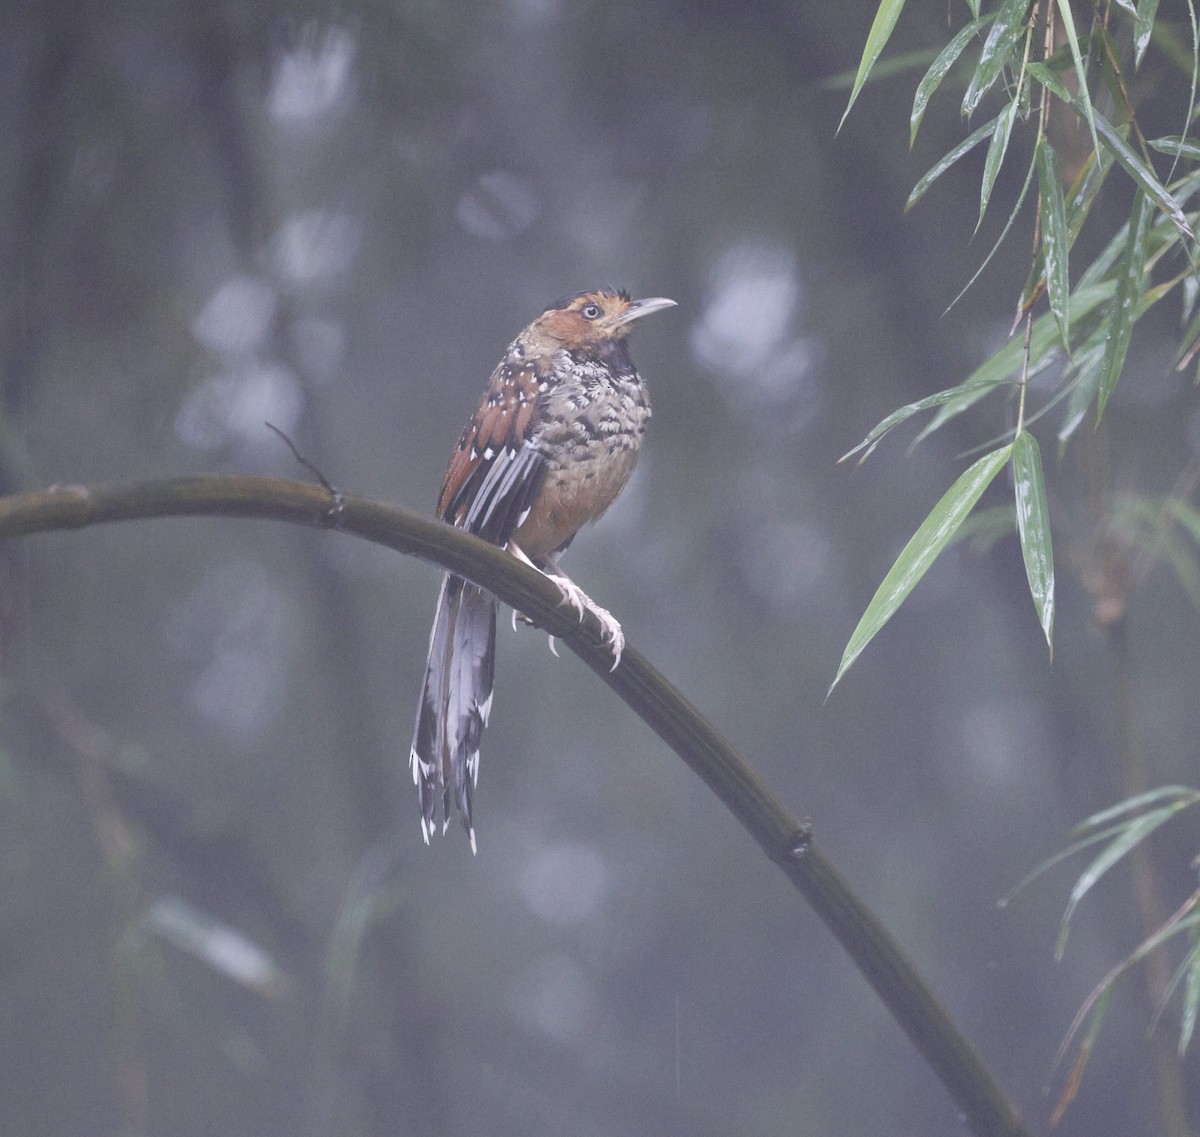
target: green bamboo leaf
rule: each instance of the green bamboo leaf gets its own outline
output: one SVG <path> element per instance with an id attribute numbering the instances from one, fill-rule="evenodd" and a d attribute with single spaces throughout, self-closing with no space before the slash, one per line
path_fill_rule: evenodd
<path id="1" fill-rule="evenodd" d="M 968 377 L 961 386 L 962 397 L 947 401 L 914 440 L 914 447 L 951 420 L 970 408 L 988 392 L 976 389 L 976 384 L 993 383 L 1016 379 L 1019 375 L 1024 357 L 1024 344 L 1022 339 L 1010 339 L 1006 344 Z M 1031 337 L 1028 374 L 1031 378 L 1049 366 L 1057 356 L 1059 340 L 1057 326 L 1051 314 L 1047 313 L 1035 319 Z M 1085 287 L 1081 284 L 1069 301 L 1069 316 L 1072 323 L 1083 319 L 1114 293 L 1114 285 L 1110 280 Z"/>
<path id="2" fill-rule="evenodd" d="M 978 19 L 980 16 L 980 0 L 965 0 L 967 6 L 971 13 L 973 18 Z"/>
<path id="3" fill-rule="evenodd" d="M 1124 829 L 1123 824 L 1114 826 L 1106 830 L 1094 833 L 1060 850 L 1040 863 L 1026 874 L 1009 893 L 998 901 L 998 907 L 1005 908 L 1028 886 L 1051 869 L 1083 850 L 1108 840 Z"/>
<path id="4" fill-rule="evenodd" d="M 981 20 L 976 12 L 976 18 L 961 29 L 936 57 L 917 87 L 910 117 L 910 147 L 913 145 L 929 101 L 967 45 L 991 19 L 991 16 Z"/>
<path id="5" fill-rule="evenodd" d="M 1126 142 L 1123 136 L 1098 112 L 1095 116 L 1095 124 L 1101 140 L 1117 162 L 1170 220 L 1187 240 L 1195 242 L 1195 236 L 1177 200 Z M 1082 111 L 1076 99 L 1076 110 Z"/>
<path id="6" fill-rule="evenodd" d="M 977 232 L 982 222 L 993 187 L 1007 150 L 1013 124 L 1017 111 L 1017 100 L 1013 99 L 998 115 L 985 159 L 984 168 L 981 184 L 980 209 L 975 231 Z"/>
<path id="7" fill-rule="evenodd" d="M 914 450 L 928 437 L 933 434 L 948 422 L 963 414 L 982 399 L 996 384 L 991 384 L 987 389 L 971 384 L 965 383 L 960 386 L 957 397 L 947 400 L 925 426 L 918 432 L 909 449 Z M 1015 383 L 1015 378 L 1008 381 Z"/>
<path id="8" fill-rule="evenodd" d="M 1031 427 L 1042 418 L 1046 417 L 1061 403 L 1069 397 L 1075 384 L 1064 379 L 1068 369 L 1064 368 L 1063 376 L 1059 379 L 1058 390 L 1047 399 L 1043 403 L 1036 411 L 1027 410 L 1025 422 L 1026 428 Z M 1074 357 L 1066 362 L 1069 366 Z"/>
<path id="9" fill-rule="evenodd" d="M 1063 27 L 1063 31 L 1069 45 L 1074 64 L 1079 90 L 1079 101 L 1082 105 L 1082 114 L 1088 125 L 1094 149 L 1099 154 L 1100 145 L 1097 135 L 1097 124 L 1090 97 L 1085 66 L 1080 48 L 1071 8 L 1070 0 L 1056 0 Z"/>
<path id="10" fill-rule="evenodd" d="M 1149 199 L 1142 192 L 1135 197 L 1126 251 L 1118 265 L 1116 292 L 1113 298 L 1103 361 L 1101 367 L 1097 392 L 1097 425 L 1101 420 L 1108 401 L 1122 372 L 1127 354 L 1136 312 L 1136 307 L 1142 291 L 1147 253 L 1146 248 L 1153 213 Z"/>
<path id="11" fill-rule="evenodd" d="M 843 462 L 865 449 L 867 451 L 862 460 L 866 458 L 886 433 L 905 421 L 913 415 L 932 408 L 938 407 L 955 398 L 974 393 L 971 389 L 972 385 L 968 382 L 923 398 L 898 409 L 877 424 L 860 443 L 840 457 L 837 462 Z M 979 384 L 983 396 L 1006 381 L 1005 380 L 984 379 Z"/>
<path id="12" fill-rule="evenodd" d="M 1039 448 L 1036 439 L 1024 429 L 1013 443 L 1013 465 L 1017 526 L 1030 590 L 1042 629 L 1053 657 L 1054 590 L 1054 568 L 1047 500 Z"/>
<path id="13" fill-rule="evenodd" d="M 1143 292 L 1136 311 L 1136 318 L 1140 319 L 1148 310 L 1172 292 L 1186 276 L 1190 275 L 1190 269 L 1185 272 L 1171 279 L 1146 288 Z"/>
<path id="14" fill-rule="evenodd" d="M 1093 861 L 1075 883 L 1062 918 L 1055 954 L 1057 959 L 1062 958 L 1068 936 L 1071 920 L 1080 903 L 1095 884 L 1130 852 L 1158 828 L 1173 817 L 1178 810 L 1170 808 L 1160 808 L 1131 820 Z"/>
<path id="15" fill-rule="evenodd" d="M 1071 104 L 1073 100 L 1071 94 L 1063 84 L 1054 70 L 1041 62 L 1031 60 L 1026 66 L 1027 74 L 1049 90 L 1064 103 Z"/>
<path id="16" fill-rule="evenodd" d="M 1079 1055 L 1068 1081 L 1077 1084 L 1088 1055 L 1092 1052 L 1099 1023 L 1118 981 L 1138 963 L 1157 950 L 1170 939 L 1181 934 L 1187 934 L 1192 945 L 1183 962 L 1168 984 L 1151 1021 L 1150 1030 L 1154 1030 L 1167 1002 L 1180 981 L 1188 973 L 1194 955 L 1200 951 L 1200 944 L 1195 943 L 1194 930 L 1200 922 L 1200 914 L 1193 911 L 1200 897 L 1200 892 L 1191 895 L 1178 910 L 1138 945 L 1136 949 L 1109 971 L 1088 997 L 1074 1019 L 1059 1049 L 1055 1063 L 1060 1062 L 1084 1021 L 1090 1020 L 1089 1028 L 1079 1047 Z M 1051 1123 L 1052 1127 L 1075 1095 L 1069 1084 L 1062 1094 Z M 1181 1032 L 1181 1046 L 1186 1044 Z"/>
<path id="17" fill-rule="evenodd" d="M 1200 916 L 1195 915 L 1181 919 L 1182 912 L 1178 911 L 1147 936 L 1123 962 L 1122 967 L 1126 968 L 1139 962 L 1166 942 L 1182 932 L 1190 930 Z M 1194 903 L 1190 898 L 1184 905 L 1190 906 Z M 1168 985 L 1168 992 L 1172 989 Z"/>
<path id="18" fill-rule="evenodd" d="M 1190 319 L 1182 337 L 1173 361 L 1175 365 L 1178 365 L 1195 343 L 1200 334 L 1200 311 L 1197 311 Z"/>
<path id="19" fill-rule="evenodd" d="M 1122 817 L 1136 813 L 1150 805 L 1166 800 L 1173 813 L 1200 803 L 1200 792 L 1193 788 L 1180 785 L 1168 785 L 1149 790 L 1130 797 L 1087 817 L 1072 828 L 1072 833 L 1084 833 L 1090 830 L 1097 830 Z"/>
<path id="20" fill-rule="evenodd" d="M 1194 160 L 1200 160 L 1200 144 L 1188 138 L 1175 136 L 1166 136 L 1161 138 L 1148 140 L 1148 146 L 1157 151 L 1175 157 L 1182 157 Z"/>
<path id="21" fill-rule="evenodd" d="M 1043 138 L 1038 141 L 1036 152 L 1040 194 L 1041 239 L 1050 308 L 1059 329 L 1064 349 L 1070 351 L 1069 322 L 1069 258 L 1070 244 L 1068 235 L 1065 200 L 1059 163 L 1054 149 Z"/>
<path id="22" fill-rule="evenodd" d="M 1072 248 L 1077 237 L 1104 182 L 1113 160 L 1106 150 L 1098 156 L 1090 150 L 1077 176 L 1065 195 L 1067 247 Z M 1045 277 L 1045 251 L 1039 248 L 1036 253 L 1022 298 L 1022 309 L 1029 305 L 1035 289 Z M 1080 280 L 1081 286 L 1097 279 L 1104 274 L 1089 269 Z M 1113 259 L 1117 254 L 1119 248 L 1112 253 Z"/>
<path id="23" fill-rule="evenodd" d="M 1070 389 L 1068 408 L 1058 432 L 1060 456 L 1065 445 L 1081 425 L 1099 389 L 1106 359 L 1114 347 L 1110 339 L 1113 315 L 1110 309 L 1100 326 L 1086 336 L 1082 345 L 1076 347 L 1063 374 L 1063 381 Z M 1104 300 L 1115 294 L 1120 271 L 1109 272 L 1128 249 L 1130 238 L 1130 225 L 1125 223 L 1084 273 L 1076 290 L 1077 294 L 1089 293 L 1096 297 L 1099 289 L 1105 290 Z M 1143 292 L 1134 305 L 1132 316 L 1133 322 L 1168 293 L 1173 286 L 1169 281 Z M 1155 224 L 1165 229 L 1169 224 L 1164 220 Z"/>
<path id="24" fill-rule="evenodd" d="M 987 92 L 994 84 L 1011 58 L 1015 47 L 1025 29 L 1026 20 L 1032 0 L 1005 0 L 998 13 L 981 50 L 979 61 L 966 90 L 962 105 L 962 112 L 966 117 L 971 115 Z"/>
<path id="25" fill-rule="evenodd" d="M 1129 237 L 1129 222 L 1127 221 L 1116 231 L 1105 247 L 1092 261 L 1079 279 L 1076 291 L 1107 284 L 1110 297 L 1115 291 L 1115 275 L 1111 270 L 1127 248 Z"/>
<path id="26" fill-rule="evenodd" d="M 1158 6 L 1158 0 L 1140 0 L 1137 11 L 1134 33 L 1135 61 L 1135 67 L 1139 67 L 1150 40 Z"/>
<path id="27" fill-rule="evenodd" d="M 1088 158 L 1067 195 L 1068 231 L 1073 243 L 1085 221 L 1113 164 L 1113 160 L 1109 152 L 1103 149 L 1099 155 L 1090 151 Z"/>
<path id="28" fill-rule="evenodd" d="M 922 523 L 883 580 L 851 636 L 830 689 L 829 694 L 869 642 L 884 626 L 943 550 L 1001 468 L 1008 462 L 1013 449 L 1010 444 L 979 459 L 958 478 Z"/>
<path id="29" fill-rule="evenodd" d="M 1069 300 L 1069 319 L 1072 324 L 1083 320 L 1096 310 L 1114 294 L 1115 286 L 1111 280 L 1087 281 L 1082 279 Z M 1035 323 L 1034 333 L 1036 338 L 1039 323 L 1045 326 L 1045 335 L 1053 340 L 1054 329 L 1051 320 L 1042 315 Z"/>
<path id="30" fill-rule="evenodd" d="M 839 123 L 838 130 L 840 131 L 867 78 L 887 43 L 892 33 L 904 6 L 905 0 L 881 0 L 866 41 L 847 106 Z"/>
<path id="31" fill-rule="evenodd" d="M 1031 154 L 1026 174 L 1009 216 L 990 250 L 972 276 L 952 301 L 943 314 L 948 313 L 975 283 L 1006 239 L 1024 203 L 1034 176 L 1035 165 Z"/>
<path id="32" fill-rule="evenodd" d="M 1067 408 L 1057 434 L 1060 459 L 1066 445 L 1082 424 L 1095 397 L 1106 350 L 1106 328 L 1103 324 L 1073 354 L 1064 373 L 1064 381 L 1069 381 L 1071 385 Z"/>
<path id="33" fill-rule="evenodd" d="M 1182 981 L 1185 989 L 1182 999 L 1179 1053 L 1181 1057 L 1185 1054 L 1195 1029 L 1196 1007 L 1195 1003 L 1200 1000 L 1200 942 L 1195 933 L 1200 924 L 1200 913 L 1195 910 L 1200 900 L 1200 890 L 1191 894 L 1180 908 L 1163 926 L 1169 935 L 1187 934 L 1190 943 L 1190 947 L 1165 989 L 1149 1029 L 1154 1030 L 1169 1000 Z"/>
<path id="34" fill-rule="evenodd" d="M 990 136 L 998 124 L 999 115 L 971 134 L 940 159 L 916 184 L 904 206 L 905 213 L 911 209 L 927 191 L 933 182 L 967 153 L 986 138 Z"/>

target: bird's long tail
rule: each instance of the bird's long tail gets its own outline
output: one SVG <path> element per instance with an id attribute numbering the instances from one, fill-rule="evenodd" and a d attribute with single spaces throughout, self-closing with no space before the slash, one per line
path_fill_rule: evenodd
<path id="1" fill-rule="evenodd" d="M 426 674 L 418 708 L 410 761 L 414 781 L 419 788 L 422 831 L 427 844 L 434 829 L 438 797 L 442 798 L 442 831 L 449 825 L 452 793 L 474 853 L 476 846 L 472 817 L 472 793 L 478 774 L 480 740 L 488 720 L 493 690 L 496 628 L 496 601 L 489 593 L 457 576 L 447 575 L 443 580 L 430 641 Z"/>

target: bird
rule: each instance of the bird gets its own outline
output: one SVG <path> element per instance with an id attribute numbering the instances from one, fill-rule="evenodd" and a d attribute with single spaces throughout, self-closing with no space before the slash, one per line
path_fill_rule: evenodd
<path id="1" fill-rule="evenodd" d="M 669 298 L 632 299 L 626 290 L 606 288 L 574 294 L 551 304 L 512 341 L 492 375 L 476 410 L 463 429 L 446 470 L 435 510 L 440 519 L 503 548 L 545 574 L 558 587 L 564 604 L 596 615 L 617 667 L 625 644 L 620 624 L 562 572 L 556 560 L 583 525 L 597 520 L 615 500 L 631 477 L 651 411 L 649 393 L 631 359 L 626 338 L 636 320 L 677 305 Z M 471 803 L 478 777 L 480 742 L 489 718 L 493 694 L 497 601 L 488 591 L 456 574 L 444 575 L 436 608 L 410 756 L 411 774 L 418 789 L 423 840 L 428 846 L 441 800 L 443 834 L 449 826 L 453 801 L 474 853 L 478 852 Z"/>

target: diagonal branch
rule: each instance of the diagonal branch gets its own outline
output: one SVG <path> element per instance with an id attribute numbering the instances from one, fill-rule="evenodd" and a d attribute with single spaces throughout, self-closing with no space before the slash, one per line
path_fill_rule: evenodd
<path id="1" fill-rule="evenodd" d="M 157 517 L 212 516 L 273 520 L 337 530 L 431 561 L 474 580 L 568 645 L 700 776 L 795 886 L 837 938 L 954 1099 L 976 1137 L 1026 1137 L 1028 1132 L 974 1050 L 889 933 L 814 845 L 808 824 L 799 822 L 697 709 L 635 650 L 627 647 L 617 670 L 610 672 L 611 654 L 603 642 L 599 624 L 590 613 L 581 626 L 575 614 L 562 608 L 557 587 L 504 551 L 442 523 L 396 507 L 349 495 L 334 495 L 312 484 L 270 477 L 214 475 L 137 483 L 118 487 L 59 486 L 40 492 L 0 497 L 0 540 L 36 533 Z"/>

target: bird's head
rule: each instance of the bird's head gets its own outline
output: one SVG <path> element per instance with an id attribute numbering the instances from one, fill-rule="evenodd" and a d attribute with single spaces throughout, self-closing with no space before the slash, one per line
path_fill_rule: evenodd
<path id="1" fill-rule="evenodd" d="M 653 298 L 634 301 L 625 290 L 604 289 L 579 293 L 551 305 L 534 323 L 530 330 L 539 338 L 544 337 L 557 347 L 572 350 L 600 349 L 625 337 L 635 321 L 647 315 L 676 305 L 675 301 L 664 298 Z"/>

